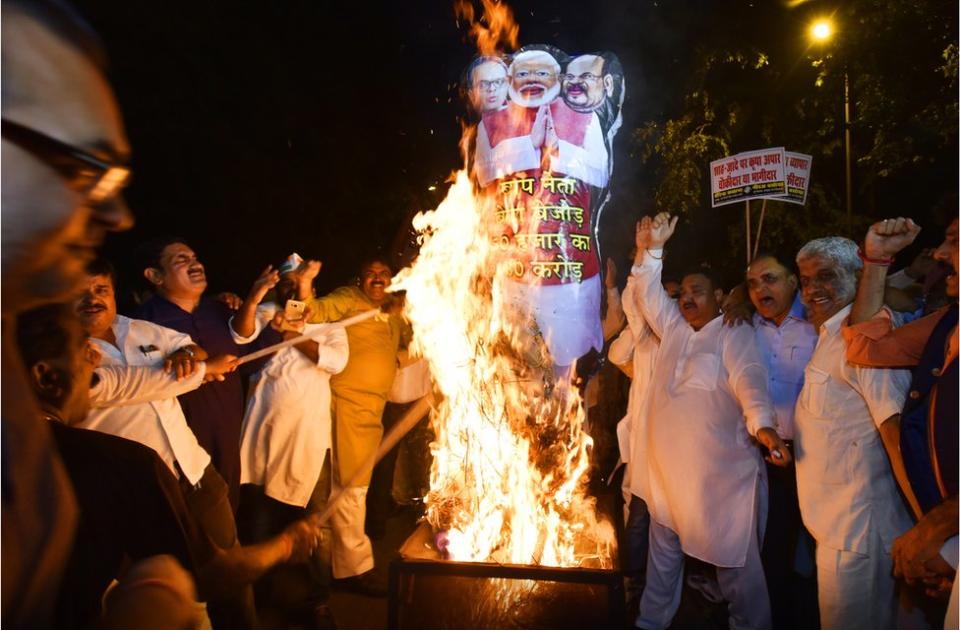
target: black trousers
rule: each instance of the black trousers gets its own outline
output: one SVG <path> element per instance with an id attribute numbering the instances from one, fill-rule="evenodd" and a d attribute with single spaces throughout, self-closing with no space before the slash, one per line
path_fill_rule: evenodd
<path id="1" fill-rule="evenodd" d="M 794 571 L 798 540 L 803 529 L 798 500 L 796 480 L 796 467 L 792 464 L 785 469 L 767 463 L 769 498 L 769 508 L 761 556 L 770 598 L 774 629 L 804 627 L 800 620 L 805 617 L 801 612 L 804 589 L 800 586 L 800 577 Z"/>

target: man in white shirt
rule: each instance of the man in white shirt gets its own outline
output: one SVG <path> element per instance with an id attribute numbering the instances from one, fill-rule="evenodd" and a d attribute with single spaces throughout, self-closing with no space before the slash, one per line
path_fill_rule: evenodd
<path id="1" fill-rule="evenodd" d="M 87 266 L 87 287 L 74 304 L 74 309 L 86 334 L 99 353 L 101 367 L 152 368 L 148 370 L 104 370 L 91 392 L 93 407 L 79 427 L 99 431 L 141 443 L 155 450 L 179 481 L 188 508 L 206 534 L 221 548 L 228 549 L 238 544 L 235 521 L 226 494 L 226 485 L 188 425 L 176 396 L 199 388 L 207 380 L 223 380 L 223 375 L 236 368 L 236 356 L 226 355 L 210 358 L 189 336 L 147 321 L 127 318 L 116 313 L 113 269 L 107 261 L 95 260 Z M 252 597 L 239 604 L 247 609 L 242 613 L 252 615 Z M 117 390 L 124 392 L 125 400 L 117 400 Z"/>
<path id="2" fill-rule="evenodd" d="M 896 597 L 891 552 L 894 539 L 910 528 L 911 520 L 897 490 L 894 475 L 905 475 L 899 452 L 899 417 L 911 379 L 908 371 L 858 367 L 848 363 L 841 325 L 849 315 L 862 265 L 856 244 L 846 238 L 830 237 L 810 241 L 797 254 L 802 299 L 820 336 L 804 377 L 804 385 L 796 407 L 796 459 L 798 494 L 804 524 L 817 541 L 816 559 L 820 618 L 823 629 L 893 628 Z"/>
<path id="3" fill-rule="evenodd" d="M 331 399 L 329 377 L 344 370 L 349 354 L 346 332 L 342 326 L 335 326 L 316 338 L 278 352 L 253 376 L 243 424 L 241 446 L 241 483 L 262 486 L 266 495 L 282 503 L 303 508 L 307 506 L 321 473 L 325 456 L 331 445 Z M 259 304 L 257 310 L 256 330 L 267 326 L 289 299 L 296 299 L 297 291 L 296 265 L 292 257 L 279 269 L 281 276 L 276 288 L 278 301 Z M 285 331 L 286 338 L 314 332 L 326 324 L 304 323 L 302 332 Z"/>
<path id="4" fill-rule="evenodd" d="M 720 591 L 728 602 L 730 628 L 769 628 L 771 623 L 769 602 L 759 552 L 760 530 L 764 521 L 766 480 L 760 452 L 751 441 L 751 435 L 771 452 L 771 461 L 787 465 L 791 456 L 775 430 L 772 408 L 766 388 L 766 369 L 757 351 L 752 327 L 723 327 L 719 304 L 723 291 L 706 270 L 683 276 L 679 301 L 672 301 L 661 286 L 663 246 L 675 229 L 677 218 L 661 212 L 653 221 L 647 216 L 637 225 L 637 260 L 631 272 L 634 278 L 636 306 L 661 342 L 648 395 L 647 460 L 651 519 L 650 544 L 646 583 L 636 624 L 638 628 L 666 628 L 670 623 L 680 603 L 684 553 L 716 566 Z"/>

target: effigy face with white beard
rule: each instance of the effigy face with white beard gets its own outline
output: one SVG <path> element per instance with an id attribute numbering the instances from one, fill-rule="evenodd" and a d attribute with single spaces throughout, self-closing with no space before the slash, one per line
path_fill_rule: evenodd
<path id="1" fill-rule="evenodd" d="M 505 285 L 508 300 L 532 314 L 559 374 L 592 348 L 599 351 L 603 344 L 600 315 L 602 283 L 597 234 L 598 217 L 606 196 L 612 166 L 610 144 L 619 124 L 623 78 L 616 58 L 608 54 L 570 57 L 548 46 L 524 47 L 508 59 L 507 83 L 509 100 L 500 108 L 482 110 L 477 129 L 473 175 L 479 187 L 496 199 L 495 210 L 488 223 L 495 243 L 509 260 L 511 282 Z"/>

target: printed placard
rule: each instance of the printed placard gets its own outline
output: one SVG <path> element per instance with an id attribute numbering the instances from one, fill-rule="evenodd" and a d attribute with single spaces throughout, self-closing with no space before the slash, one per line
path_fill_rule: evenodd
<path id="1" fill-rule="evenodd" d="M 782 198 L 786 193 L 785 160 L 785 151 L 783 146 L 741 153 L 710 162 L 712 208 L 751 199 L 766 198 Z"/>
<path id="2" fill-rule="evenodd" d="M 796 204 L 804 205 L 808 191 L 812 164 L 812 156 L 804 154 L 785 151 L 786 194 L 778 200 Z"/>

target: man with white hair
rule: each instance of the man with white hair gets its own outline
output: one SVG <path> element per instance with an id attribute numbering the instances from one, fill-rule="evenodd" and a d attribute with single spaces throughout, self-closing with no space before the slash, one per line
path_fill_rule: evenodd
<path id="1" fill-rule="evenodd" d="M 599 119 L 593 111 L 577 112 L 559 98 L 561 87 L 559 62 L 546 50 L 521 50 L 514 57 L 507 72 L 509 100 L 506 108 L 485 112 L 477 131 L 476 174 L 481 185 L 486 186 L 494 180 L 514 173 L 544 168 L 554 173 L 577 178 L 592 186 L 605 187 L 608 180 L 608 156 Z"/>
<path id="2" fill-rule="evenodd" d="M 846 346 L 840 327 L 850 313 L 863 264 L 853 241 L 838 236 L 812 240 L 797 253 L 802 300 L 807 307 L 810 321 L 818 331 L 818 342 L 805 372 L 804 385 L 797 404 L 795 444 L 798 494 L 803 522 L 817 541 L 816 557 L 820 620 L 824 629 L 889 628 L 894 626 L 895 595 L 891 551 L 894 540 L 911 526 L 911 520 L 898 493 L 894 476 L 904 474 L 898 448 L 899 418 L 909 382 L 909 373 L 903 370 L 882 370 L 855 366 L 846 362 Z"/>

